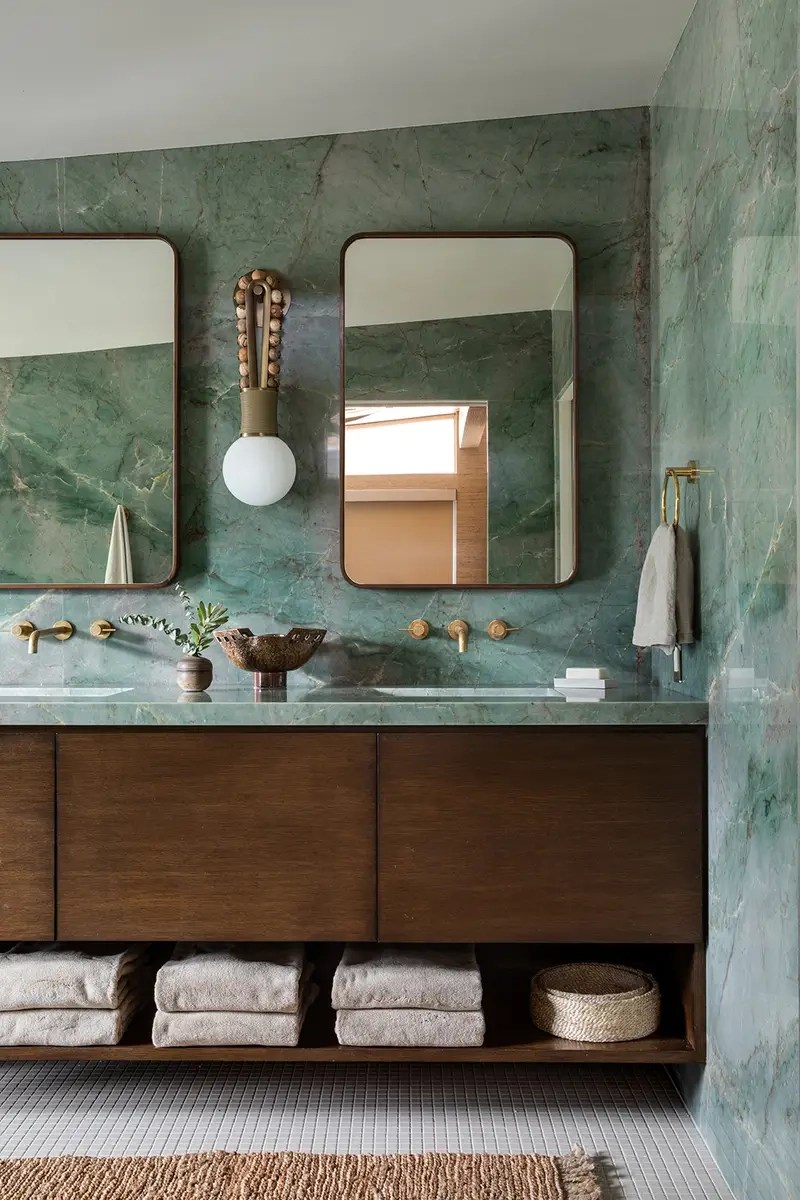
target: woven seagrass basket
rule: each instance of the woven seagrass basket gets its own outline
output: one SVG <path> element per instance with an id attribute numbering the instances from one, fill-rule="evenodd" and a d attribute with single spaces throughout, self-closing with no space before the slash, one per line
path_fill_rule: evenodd
<path id="1" fill-rule="evenodd" d="M 540 1029 L 560 1038 L 588 1042 L 612 1042 L 633 1040 L 649 1036 L 658 1028 L 660 1016 L 660 994 L 658 984 L 652 976 L 632 968 L 602 963 L 570 963 L 543 969 L 534 976 L 531 985 L 530 1011 L 533 1022 Z"/>

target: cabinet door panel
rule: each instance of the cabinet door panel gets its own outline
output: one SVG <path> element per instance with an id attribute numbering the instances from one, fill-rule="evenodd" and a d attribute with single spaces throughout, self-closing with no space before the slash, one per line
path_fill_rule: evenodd
<path id="1" fill-rule="evenodd" d="M 58 856 L 58 931 L 61 938 L 251 940 L 371 939 L 375 934 L 375 736 L 366 732 L 197 729 L 65 731 L 59 735 Z"/>
<path id="2" fill-rule="evenodd" d="M 383 940 L 426 941 L 700 941 L 703 927 L 703 821 L 705 753 L 702 730 L 522 729 L 390 730 L 379 734 L 379 937 Z"/>
<path id="3" fill-rule="evenodd" d="M 44 731 L 4 732 L 0 733 L 0 940 L 51 940 L 55 933 L 54 902 L 54 736 Z"/>

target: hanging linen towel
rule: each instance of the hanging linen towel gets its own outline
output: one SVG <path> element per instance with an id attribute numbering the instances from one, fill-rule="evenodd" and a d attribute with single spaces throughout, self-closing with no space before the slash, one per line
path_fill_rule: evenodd
<path id="1" fill-rule="evenodd" d="M 687 533 L 681 526 L 662 522 L 655 531 L 644 562 L 640 581 L 635 624 L 632 641 L 635 646 L 646 648 L 658 648 L 669 656 L 678 645 L 691 644 L 694 640 L 692 628 L 693 618 L 694 567 Z"/>
<path id="2" fill-rule="evenodd" d="M 134 582 L 133 576 L 127 520 L 125 509 L 119 504 L 116 509 L 113 521 L 105 577 L 105 584 L 129 584 Z"/>

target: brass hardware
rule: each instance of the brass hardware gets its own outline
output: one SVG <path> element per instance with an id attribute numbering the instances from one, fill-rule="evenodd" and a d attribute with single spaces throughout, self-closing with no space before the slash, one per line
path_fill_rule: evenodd
<path id="1" fill-rule="evenodd" d="M 504 640 L 510 633 L 519 631 L 520 627 L 511 627 L 503 619 L 494 619 L 489 622 L 487 629 L 488 636 L 493 640 L 498 641 Z"/>
<path id="2" fill-rule="evenodd" d="M 418 640 L 424 640 L 428 638 L 430 634 L 430 624 L 427 620 L 419 618 L 412 620 L 408 626 L 404 628 L 403 632 L 408 632 L 413 639 Z"/>
<path id="3" fill-rule="evenodd" d="M 37 654 L 39 642 L 43 637 L 53 637 L 61 641 L 65 641 L 72 637 L 75 631 L 74 625 L 66 620 L 59 620 L 52 627 L 45 629 L 38 629 L 26 620 L 12 626 L 12 632 L 15 636 L 28 641 L 28 654 Z"/>
<path id="4" fill-rule="evenodd" d="M 116 627 L 104 619 L 97 619 L 91 625 L 89 631 L 92 637 L 102 640 L 106 640 L 112 636 L 116 631 Z"/>
<path id="5" fill-rule="evenodd" d="M 674 490 L 673 526 L 677 526 L 680 520 L 681 506 L 681 498 L 680 479 L 684 478 L 693 483 L 697 482 L 699 475 L 705 473 L 712 473 L 711 469 L 702 469 L 698 467 L 696 460 L 690 460 L 686 467 L 669 467 L 665 468 L 661 497 L 661 520 L 665 525 L 667 521 L 667 498 L 668 482 L 672 478 Z"/>
<path id="6" fill-rule="evenodd" d="M 450 638 L 458 642 L 459 653 L 465 653 L 468 646 L 469 630 L 469 626 L 466 621 L 459 619 L 455 619 L 449 623 L 447 630 Z"/>

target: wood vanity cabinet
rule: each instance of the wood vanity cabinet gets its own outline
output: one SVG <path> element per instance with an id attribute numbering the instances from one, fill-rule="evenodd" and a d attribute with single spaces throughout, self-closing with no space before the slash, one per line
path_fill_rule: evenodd
<path id="1" fill-rule="evenodd" d="M 702 729 L 559 728 L 393 729 L 379 733 L 379 823 L 378 938 L 389 941 L 654 942 L 697 943 L 703 938 L 703 840 L 705 749 Z"/>
<path id="2" fill-rule="evenodd" d="M 67 730 L 58 734 L 58 937 L 67 940 L 370 940 L 375 938 L 375 737 L 368 732 L 208 729 Z"/>
<path id="3" fill-rule="evenodd" d="M 0 731 L 0 940 L 51 940 L 55 933 L 54 898 L 54 824 L 55 820 L 54 769 L 55 739 L 51 731 Z"/>

